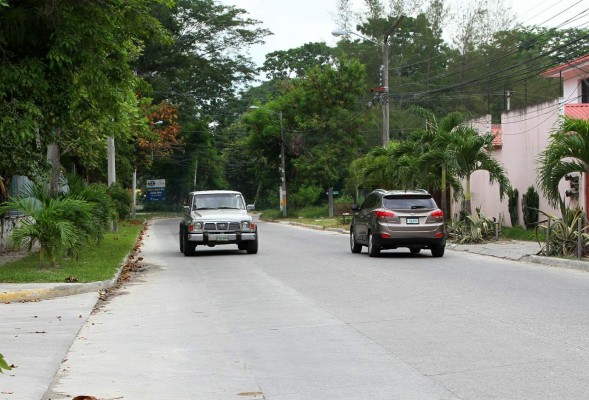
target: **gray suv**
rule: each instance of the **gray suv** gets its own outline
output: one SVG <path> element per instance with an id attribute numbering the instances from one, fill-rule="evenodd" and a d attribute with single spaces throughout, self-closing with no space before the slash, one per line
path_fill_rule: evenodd
<path id="1" fill-rule="evenodd" d="M 377 189 L 370 193 L 361 206 L 353 205 L 351 209 L 355 212 L 350 227 L 350 245 L 352 253 L 360 253 L 363 246 L 367 246 L 369 257 L 378 256 L 381 250 L 402 247 L 408 247 L 412 254 L 417 254 L 423 249 L 430 249 L 433 257 L 442 257 L 445 251 L 446 237 L 443 212 L 438 208 L 433 198 L 427 191 L 419 189 L 407 191 Z"/>
<path id="2" fill-rule="evenodd" d="M 197 245 L 205 245 L 211 247 L 228 244 L 236 244 L 239 250 L 244 250 L 249 254 L 256 254 L 258 250 L 258 234 L 257 225 L 253 221 L 253 217 L 247 212 L 255 210 L 253 205 L 246 205 L 244 198 L 240 192 L 223 190 L 212 190 L 210 191 L 198 191 L 189 193 L 184 206 L 184 216 L 179 228 L 179 239 L 180 251 L 187 256 L 194 255 Z"/>

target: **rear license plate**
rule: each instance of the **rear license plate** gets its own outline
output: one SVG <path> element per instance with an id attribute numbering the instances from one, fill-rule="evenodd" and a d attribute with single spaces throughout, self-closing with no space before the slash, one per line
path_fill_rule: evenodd
<path id="1" fill-rule="evenodd" d="M 229 239 L 228 235 L 217 235 L 216 237 L 217 241 L 228 241 Z"/>
<path id="2" fill-rule="evenodd" d="M 419 224 L 419 218 L 407 218 L 406 221 L 407 224 Z"/>

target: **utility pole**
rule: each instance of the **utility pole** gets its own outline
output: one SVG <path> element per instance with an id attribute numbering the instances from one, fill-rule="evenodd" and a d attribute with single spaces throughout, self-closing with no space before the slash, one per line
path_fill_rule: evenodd
<path id="1" fill-rule="evenodd" d="M 389 112 L 389 43 L 388 41 L 391 34 L 396 30 L 403 18 L 401 15 L 390 28 L 384 33 L 382 48 L 383 46 L 383 88 L 384 90 L 381 97 L 382 107 L 383 122 L 382 139 L 383 147 L 387 146 L 389 140 L 390 134 L 389 119 L 390 121 Z"/>
<path id="2" fill-rule="evenodd" d="M 115 157 L 115 146 L 114 137 L 110 136 L 107 139 L 108 164 L 108 175 L 107 180 L 108 186 L 111 186 L 116 180 Z"/>
<path id="3" fill-rule="evenodd" d="M 109 187 L 116 182 L 115 157 L 115 146 L 114 137 L 110 136 L 107 139 L 108 166 L 108 174 L 107 179 Z M 116 218 L 112 221 L 111 229 L 114 233 L 118 231 L 118 217 L 114 217 Z"/>
<path id="4" fill-rule="evenodd" d="M 287 193 L 286 188 L 285 165 L 285 142 L 283 122 L 283 118 L 282 111 L 279 111 L 279 115 L 281 136 L 281 152 L 280 156 L 281 160 L 281 194 L 280 205 L 282 210 L 282 214 L 285 218 L 287 215 Z"/>
<path id="5" fill-rule="evenodd" d="M 132 177 L 132 208 L 131 215 L 132 219 L 135 219 L 136 213 L 136 199 L 137 201 L 136 194 L 137 183 L 136 180 L 137 175 L 136 173 L 136 169 L 134 169 Z"/>

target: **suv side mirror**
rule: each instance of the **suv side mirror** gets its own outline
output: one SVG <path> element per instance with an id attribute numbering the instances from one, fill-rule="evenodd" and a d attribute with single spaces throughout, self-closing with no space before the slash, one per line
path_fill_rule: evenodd
<path id="1" fill-rule="evenodd" d="M 253 204 L 249 204 L 249 206 L 248 204 L 246 208 L 247 210 L 248 211 L 254 211 L 255 209 L 255 205 Z"/>
<path id="2" fill-rule="evenodd" d="M 355 212 L 359 211 L 361 209 L 359 205 L 358 204 L 354 204 L 351 206 L 351 210 Z"/>
<path id="3" fill-rule="evenodd" d="M 185 205 L 181 207 L 184 209 L 182 210 L 186 211 L 190 211 L 190 206 Z"/>

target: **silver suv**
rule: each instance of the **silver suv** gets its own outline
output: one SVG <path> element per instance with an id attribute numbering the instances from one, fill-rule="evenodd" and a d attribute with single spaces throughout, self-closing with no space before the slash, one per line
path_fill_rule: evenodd
<path id="1" fill-rule="evenodd" d="M 442 257 L 445 251 L 446 237 L 443 212 L 439 209 L 431 195 L 426 191 L 421 189 L 406 191 L 377 189 L 370 193 L 361 206 L 353 205 L 351 209 L 355 212 L 350 227 L 350 245 L 352 253 L 360 253 L 363 246 L 367 246 L 369 257 L 378 256 L 381 250 L 402 247 L 408 247 L 412 254 L 417 254 L 423 249 L 430 249 L 433 257 Z"/>
<path id="2" fill-rule="evenodd" d="M 245 250 L 249 254 L 256 254 L 258 250 L 258 233 L 257 226 L 253 221 L 253 217 L 247 212 L 255 210 L 253 205 L 247 205 L 241 193 L 235 191 L 214 190 L 210 191 L 198 191 L 189 193 L 184 206 L 184 216 L 179 228 L 179 237 L 180 251 L 187 256 L 194 255 L 197 245 L 205 245 L 210 247 L 226 244 L 237 244 L 239 250 Z"/>

